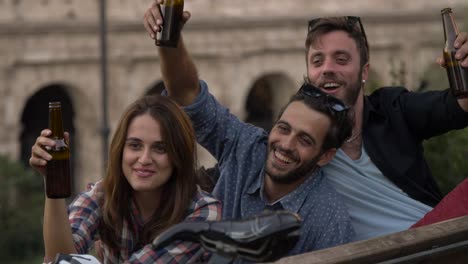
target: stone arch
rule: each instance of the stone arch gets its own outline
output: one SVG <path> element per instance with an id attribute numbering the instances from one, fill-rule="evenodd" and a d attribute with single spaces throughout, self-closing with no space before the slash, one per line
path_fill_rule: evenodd
<path id="1" fill-rule="evenodd" d="M 287 75 L 280 73 L 268 73 L 270 74 L 265 74 L 256 79 L 248 90 L 248 93 L 246 97 L 244 106 L 246 115 L 245 121 L 252 124 L 263 128 L 269 132 L 277 116 L 281 109 L 287 102 L 290 96 L 296 91 L 297 87 L 295 87 L 294 83 Z"/>
<path id="2" fill-rule="evenodd" d="M 74 188 L 75 193 L 84 190 L 86 184 L 97 181 L 102 178 L 104 169 L 102 157 L 97 153 L 102 153 L 102 141 L 99 132 L 101 126 L 99 102 L 93 99 L 94 93 L 88 93 L 89 90 L 83 89 L 70 82 L 56 81 L 47 81 L 35 86 L 28 86 L 25 90 L 17 89 L 12 90 L 20 92 L 25 100 L 16 106 L 14 111 L 19 113 L 17 123 L 12 129 L 15 133 L 11 140 L 16 142 L 15 147 L 18 151 L 18 158 L 23 162 L 27 162 L 31 149 L 31 147 L 42 129 L 48 127 L 48 104 L 49 100 L 61 100 L 70 106 L 70 110 L 64 109 L 64 129 L 70 132 L 71 144 L 72 171 Z M 43 121 L 38 121 L 37 125 L 25 124 L 25 122 L 34 122 L 37 118 Z M 67 100 L 62 100 L 65 96 Z M 34 116 L 30 115 L 31 111 Z"/>
<path id="3" fill-rule="evenodd" d="M 271 129 L 273 121 L 273 93 L 271 85 L 266 78 L 261 78 L 256 80 L 250 89 L 245 103 L 246 117 L 245 121 L 254 125 L 261 127 L 267 131 Z"/>
<path id="4" fill-rule="evenodd" d="M 28 164 L 31 151 L 31 147 L 34 143 L 37 137 L 43 129 L 48 127 L 48 103 L 52 101 L 60 101 L 62 104 L 62 108 L 64 131 L 70 132 L 70 138 L 72 142 L 75 134 L 75 128 L 74 124 L 75 114 L 74 106 L 71 97 L 67 91 L 67 87 L 62 84 L 57 83 L 53 84 L 50 84 L 41 88 L 28 99 L 25 104 L 21 116 L 21 129 L 19 137 L 20 147 L 20 160 L 26 167 Z M 75 175 L 74 170 L 74 156 L 74 148 L 71 148 L 71 165 L 72 175 Z"/>

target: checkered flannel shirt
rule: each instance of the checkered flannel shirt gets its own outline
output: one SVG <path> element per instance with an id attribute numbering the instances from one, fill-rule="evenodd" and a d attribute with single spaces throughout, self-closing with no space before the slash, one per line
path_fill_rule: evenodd
<path id="1" fill-rule="evenodd" d="M 162 263 L 166 264 L 181 263 L 190 263 L 194 262 L 201 257 L 206 258 L 210 255 L 203 251 L 199 244 L 190 242 L 177 241 L 163 248 L 155 248 L 153 244 L 148 244 L 141 247 L 138 246 L 132 234 L 137 234 L 140 232 L 134 232 L 142 229 L 143 223 L 136 205 L 132 201 L 131 208 L 133 225 L 131 226 L 125 221 L 120 237 L 120 242 L 123 246 L 118 253 L 112 253 L 104 244 L 104 263 Z M 99 182 L 94 185 L 90 185 L 89 190 L 79 195 L 68 207 L 69 220 L 71 225 L 75 247 L 79 254 L 87 254 L 90 249 L 94 246 L 94 242 L 99 239 L 98 230 L 99 223 L 102 218 L 102 212 L 98 202 L 102 198 L 103 194 L 101 182 Z M 184 221 L 190 222 L 201 221 L 216 221 L 221 219 L 221 203 L 208 194 L 198 188 L 188 211 L 188 214 Z"/>

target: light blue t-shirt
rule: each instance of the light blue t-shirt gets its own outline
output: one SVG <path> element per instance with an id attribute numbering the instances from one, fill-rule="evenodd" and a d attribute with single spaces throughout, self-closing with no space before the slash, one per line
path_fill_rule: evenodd
<path id="1" fill-rule="evenodd" d="M 330 182 L 334 187 L 345 199 L 352 222 L 356 232 L 356 240 L 362 240 L 405 230 L 424 216 L 432 208 L 410 197 L 404 192 L 384 176 L 371 160 L 363 147 L 361 157 L 357 160 L 353 160 L 346 155 L 341 149 L 338 150 L 336 156 L 329 164 L 323 167 L 323 169 Z"/>

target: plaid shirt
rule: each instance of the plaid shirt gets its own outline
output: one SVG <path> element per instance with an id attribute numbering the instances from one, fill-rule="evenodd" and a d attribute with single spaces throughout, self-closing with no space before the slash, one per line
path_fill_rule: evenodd
<path id="1" fill-rule="evenodd" d="M 130 227 L 126 221 L 125 222 L 120 236 L 121 244 L 124 245 L 117 254 L 112 254 L 104 244 L 104 263 L 162 263 L 166 264 L 173 263 L 192 263 L 202 255 L 207 256 L 198 243 L 177 241 L 163 248 L 155 248 L 153 244 L 148 244 L 139 249 L 132 234 L 134 233 L 138 235 L 138 231 L 142 229 L 143 223 L 136 205 L 131 203 L 133 226 Z M 102 186 L 99 182 L 94 185 L 90 186 L 90 190 L 81 194 L 69 205 L 68 209 L 69 219 L 71 226 L 76 249 L 79 254 L 87 254 L 89 250 L 94 246 L 94 242 L 99 239 L 98 230 L 99 223 L 102 218 L 102 212 L 98 202 L 102 198 L 103 194 Z M 198 187 L 198 190 L 192 201 L 185 221 L 191 222 L 200 221 L 213 221 L 220 220 L 221 216 L 221 203 L 202 191 Z"/>

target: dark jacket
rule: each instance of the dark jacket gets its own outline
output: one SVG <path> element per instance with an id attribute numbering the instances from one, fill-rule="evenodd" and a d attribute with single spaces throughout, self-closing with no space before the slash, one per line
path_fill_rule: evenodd
<path id="1" fill-rule="evenodd" d="M 364 146 L 371 159 L 383 174 L 411 197 L 432 207 L 441 200 L 441 193 L 431 173 L 423 154 L 422 141 L 455 129 L 461 129 L 468 126 L 468 113 L 464 112 L 449 91 L 431 91 L 423 93 L 410 92 L 403 87 L 384 87 L 365 97 L 364 104 L 363 137 Z"/>

